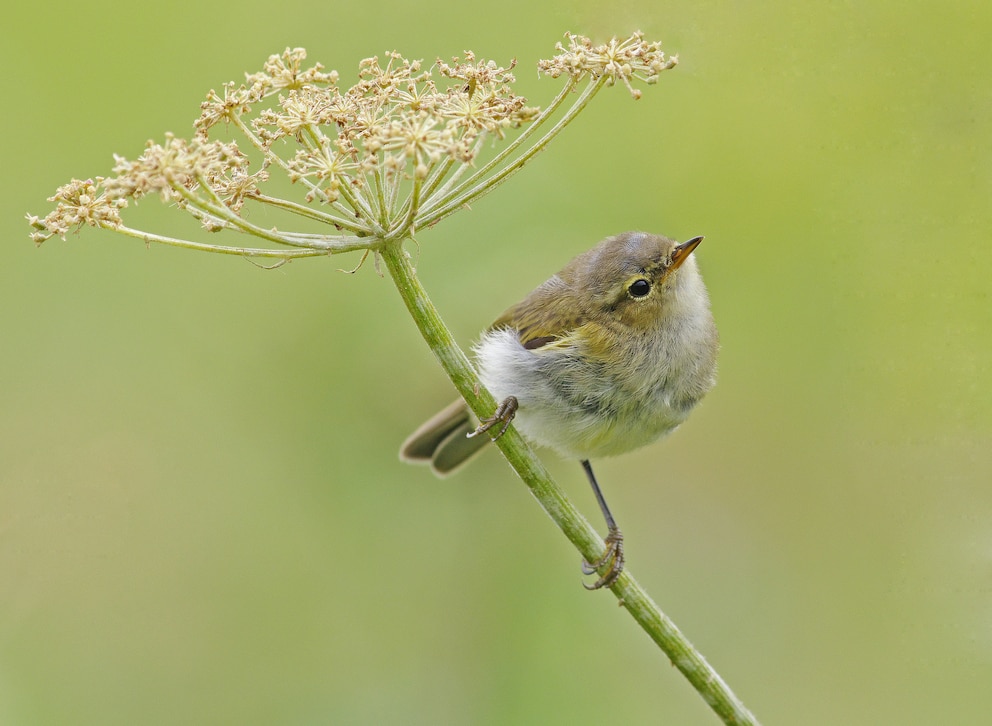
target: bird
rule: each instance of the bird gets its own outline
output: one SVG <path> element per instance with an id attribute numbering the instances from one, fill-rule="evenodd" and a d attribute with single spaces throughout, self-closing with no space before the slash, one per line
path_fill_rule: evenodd
<path id="1" fill-rule="evenodd" d="M 624 537 L 605 499 L 589 460 L 620 455 L 652 443 L 676 430 L 715 383 L 719 338 L 705 285 L 693 253 L 704 237 L 695 237 L 681 244 L 665 236 L 632 230 L 608 238 L 570 260 L 562 269 L 505 312 L 484 331 L 474 350 L 479 379 L 500 403 L 492 415 L 476 423 L 463 399 L 455 401 L 416 429 L 401 445 L 400 458 L 409 463 L 428 463 L 439 477 L 452 474 L 483 449 L 490 436 L 497 439 L 512 423 L 528 441 L 580 462 L 608 527 L 603 557 L 582 565 L 586 576 L 607 568 L 588 590 L 610 587 L 624 570 Z"/>

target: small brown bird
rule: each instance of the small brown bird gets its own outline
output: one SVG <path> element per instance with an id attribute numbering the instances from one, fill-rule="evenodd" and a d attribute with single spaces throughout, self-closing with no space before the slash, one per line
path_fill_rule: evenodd
<path id="1" fill-rule="evenodd" d="M 624 565 L 623 536 L 608 507 L 588 460 L 621 454 L 653 442 L 676 429 L 715 383 L 718 337 L 706 290 L 692 253 L 704 238 L 698 236 L 680 245 L 667 237 L 640 232 L 628 232 L 609 238 L 576 258 L 495 321 L 475 347 L 480 379 L 501 403 L 494 415 L 476 427 L 462 399 L 449 406 L 418 428 L 402 445 L 400 455 L 404 461 L 429 463 L 440 477 L 452 473 L 479 451 L 489 438 L 476 435 L 498 427 L 497 439 L 512 419 L 525 439 L 581 461 L 608 526 L 607 549 L 598 561 L 582 564 L 585 574 L 610 566 L 589 590 L 614 584 Z"/>

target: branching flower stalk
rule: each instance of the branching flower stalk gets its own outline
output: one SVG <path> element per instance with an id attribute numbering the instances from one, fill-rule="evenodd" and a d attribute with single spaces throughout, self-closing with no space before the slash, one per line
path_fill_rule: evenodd
<path id="1" fill-rule="evenodd" d="M 135 161 L 115 156 L 114 176 L 70 180 L 50 198 L 56 207 L 45 217 L 27 215 L 36 244 L 77 232 L 84 226 L 103 228 L 147 242 L 244 257 L 276 259 L 276 266 L 294 259 L 359 251 L 383 261 L 423 336 L 462 396 L 481 418 L 490 414 L 496 403 L 479 382 L 471 363 L 454 341 L 417 278 L 403 244 L 417 233 L 481 198 L 529 163 L 581 112 L 603 87 L 622 83 L 635 100 L 642 94 L 634 83 L 652 84 L 678 61 L 639 34 L 598 45 L 579 35 L 567 34 L 553 57 L 538 62 L 539 74 L 565 83 L 546 109 L 534 108 L 513 91 L 515 60 L 507 68 L 465 52 L 448 63 L 439 59 L 428 68 L 395 52 L 361 61 L 356 82 L 348 88 L 339 87 L 340 74 L 316 64 L 305 68 L 306 52 L 298 47 L 270 57 L 261 71 L 208 92 L 190 140 L 167 134 L 163 143 L 150 142 Z M 726 724 L 757 723 L 717 674 L 625 570 L 610 589 Z M 549 477 L 540 460 L 512 428 L 497 444 L 546 511 L 588 562 L 597 560 L 605 543 Z M 123 212 L 150 194 L 193 216 L 207 232 L 248 235 L 266 245 L 257 247 L 199 242 L 141 230 L 124 223 Z M 301 187 L 301 199 L 287 199 L 271 192 L 273 171 Z M 267 227 L 252 220 L 267 219 L 268 212 L 281 223 Z M 502 149 L 482 164 L 483 153 L 502 144 Z"/>

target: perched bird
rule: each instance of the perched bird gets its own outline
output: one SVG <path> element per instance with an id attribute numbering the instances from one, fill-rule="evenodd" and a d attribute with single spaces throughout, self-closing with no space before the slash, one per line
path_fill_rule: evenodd
<path id="1" fill-rule="evenodd" d="M 628 232 L 609 238 L 571 260 L 566 266 L 497 319 L 474 348 L 480 380 L 501 403 L 493 415 L 476 425 L 461 398 L 418 428 L 402 445 L 400 455 L 403 461 L 429 463 L 440 477 L 452 473 L 479 451 L 489 438 L 478 434 L 495 429 L 497 439 L 512 421 L 525 438 L 581 462 L 607 523 L 606 551 L 598 561 L 582 564 L 587 575 L 609 565 L 607 571 L 589 589 L 605 588 L 615 582 L 624 567 L 623 535 L 608 507 L 588 460 L 622 454 L 653 442 L 676 429 L 715 383 L 718 335 L 709 304 L 708 295 L 692 253 L 704 238 L 697 237 L 680 244 L 666 237 L 640 232 Z"/>

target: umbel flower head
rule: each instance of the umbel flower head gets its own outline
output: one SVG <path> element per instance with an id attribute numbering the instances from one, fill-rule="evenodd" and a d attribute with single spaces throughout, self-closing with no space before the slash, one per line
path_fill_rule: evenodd
<path id="1" fill-rule="evenodd" d="M 586 73 L 594 79 L 605 78 L 610 86 L 619 80 L 625 85 L 635 99 L 641 98 L 641 90 L 633 88 L 631 81 L 637 79 L 649 84 L 656 83 L 661 71 L 673 68 L 678 62 L 678 56 L 665 57 L 660 42 L 645 42 L 642 33 L 636 31 L 631 37 L 621 40 L 615 37 L 605 44 L 595 46 L 589 38 L 569 33 L 565 33 L 570 46 L 566 49 L 561 42 L 555 44 L 559 54 L 548 60 L 539 61 L 539 70 L 554 78 L 564 73 L 574 76 Z"/>
<path id="2" fill-rule="evenodd" d="M 244 83 L 229 82 L 207 94 L 190 140 L 167 134 L 163 143 L 151 142 L 136 160 L 115 156 L 114 176 L 70 181 L 49 198 L 57 207 L 44 218 L 28 215 L 35 243 L 76 231 L 85 225 L 110 229 L 142 240 L 222 253 L 287 259 L 378 247 L 407 238 L 481 197 L 529 162 L 578 114 L 601 88 L 621 81 L 635 99 L 641 97 L 633 82 L 655 83 L 660 72 L 675 66 L 676 57 L 666 58 L 658 43 L 645 41 L 641 33 L 597 45 L 587 38 L 569 33 L 555 56 L 537 63 L 542 75 L 567 80 L 557 97 L 544 110 L 531 106 L 513 90 L 515 60 L 505 67 L 467 51 L 448 62 L 437 59 L 429 68 L 394 51 L 360 61 L 356 82 L 346 89 L 339 85 L 340 73 L 307 63 L 302 47 L 271 56 L 258 73 L 246 74 Z M 196 217 L 207 231 L 233 231 L 252 235 L 276 246 L 253 248 L 199 243 L 132 229 L 124 223 L 121 211 L 151 193 Z M 295 217 L 330 225 L 331 233 L 296 232 L 252 223 L 245 207 L 258 204 L 280 211 L 289 222 Z M 301 187 L 300 197 L 294 200 L 268 194 L 265 186 L 275 171 Z M 501 145 L 502 149 L 483 165 L 479 155 Z M 214 136 L 240 135 L 240 141 L 220 141 Z M 541 135 L 546 122 L 554 116 L 559 121 Z"/>

